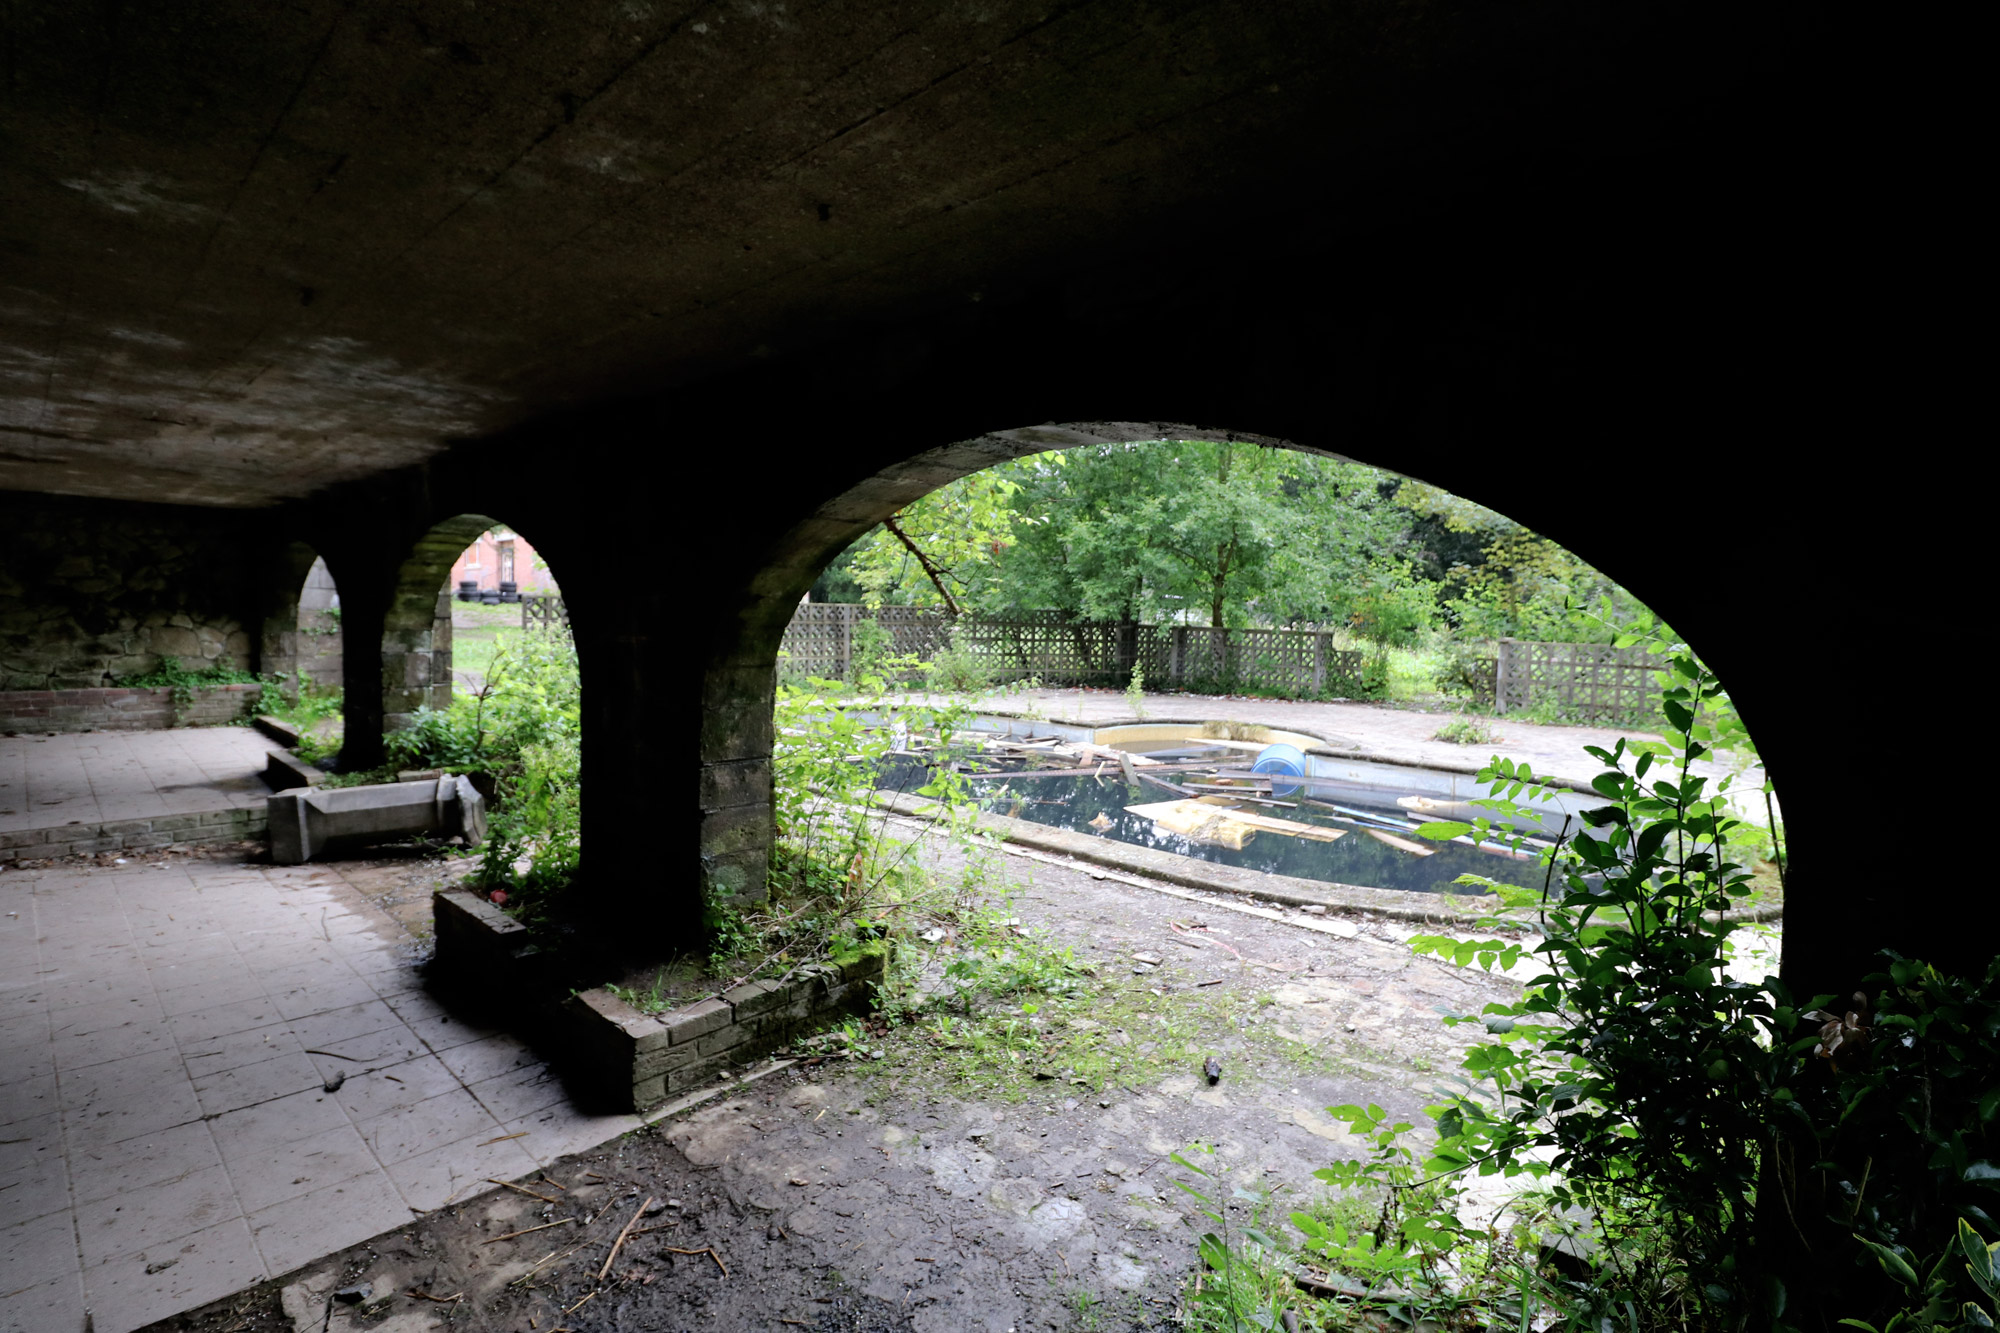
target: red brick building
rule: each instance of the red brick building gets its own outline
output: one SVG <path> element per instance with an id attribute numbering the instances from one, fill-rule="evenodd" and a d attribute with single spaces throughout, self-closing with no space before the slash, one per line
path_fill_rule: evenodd
<path id="1" fill-rule="evenodd" d="M 558 595 L 559 589 L 552 574 L 527 541 L 505 526 L 487 530 L 460 554 L 451 571 L 449 589 L 455 593 L 468 582 L 475 584 L 480 591 L 500 591 L 501 584 L 512 582 L 519 593 Z"/>

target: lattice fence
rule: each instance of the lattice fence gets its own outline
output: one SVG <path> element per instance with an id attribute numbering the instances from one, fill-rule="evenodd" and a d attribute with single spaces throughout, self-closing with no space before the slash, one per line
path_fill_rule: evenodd
<path id="1" fill-rule="evenodd" d="M 855 605 L 810 603 L 800 606 L 783 639 L 783 674 L 847 679 L 855 661 L 857 627 L 870 618 L 890 636 L 884 652 L 930 660 L 949 646 L 972 657 L 997 684 L 1038 678 L 1044 685 L 1124 685 L 1136 664 L 1151 687 L 1219 692 L 1255 691 L 1307 697 L 1359 695 L 1362 654 L 1333 647 L 1330 635 L 1312 631 L 1234 630 L 1075 621 L 1054 612 L 1034 612 L 1002 618 L 963 618 L 955 624 L 937 611 L 887 606 L 872 614 Z"/>
<path id="2" fill-rule="evenodd" d="M 1529 642 L 1501 639 L 1495 671 L 1496 710 L 1502 713 L 1526 711 L 1544 703 L 1553 703 L 1561 714 L 1588 722 L 1645 723 L 1655 720 L 1660 690 L 1655 678 L 1662 660 L 1638 646 L 1620 649 L 1604 645 Z"/>
<path id="3" fill-rule="evenodd" d="M 559 596 L 532 594 L 523 594 L 520 599 L 523 629 L 536 629 L 549 630 L 568 627 L 570 623 L 565 601 Z"/>
<path id="4" fill-rule="evenodd" d="M 1297 697 L 1358 696 L 1361 692 L 1362 653 L 1335 648 L 1330 635 L 1322 632 L 1254 629 L 1222 629 L 1176 626 L 1161 631 L 1167 645 L 1165 672 L 1158 678 L 1175 687 L 1219 694 L 1253 689 Z"/>

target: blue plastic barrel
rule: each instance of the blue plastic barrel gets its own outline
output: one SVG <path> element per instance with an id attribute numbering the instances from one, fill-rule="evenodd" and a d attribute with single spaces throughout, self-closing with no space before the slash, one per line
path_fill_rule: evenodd
<path id="1" fill-rule="evenodd" d="M 1273 796 L 1287 796 L 1298 790 L 1298 784 L 1281 782 L 1275 774 L 1303 778 L 1306 774 L 1306 759 L 1302 751 L 1290 744 L 1274 743 L 1260 752 L 1252 768 L 1255 773 L 1273 775 L 1271 789 Z"/>

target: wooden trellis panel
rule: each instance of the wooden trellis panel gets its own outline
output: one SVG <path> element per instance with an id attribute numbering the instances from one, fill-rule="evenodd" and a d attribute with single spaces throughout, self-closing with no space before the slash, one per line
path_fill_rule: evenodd
<path id="1" fill-rule="evenodd" d="M 1352 696 L 1359 694 L 1362 654 L 1333 647 L 1331 634 L 1315 631 L 1173 627 L 1161 631 L 1168 644 L 1166 673 L 1161 679 L 1175 687 L 1222 693 L 1256 690 L 1299 697 Z"/>
<path id="2" fill-rule="evenodd" d="M 1256 690 L 1305 697 L 1359 694 L 1361 653 L 1333 648 L 1330 635 L 1314 631 L 1234 630 L 1074 621 L 1056 612 L 1031 612 L 998 618 L 964 617 L 954 623 L 940 611 L 890 606 L 871 613 L 856 605 L 807 603 L 800 607 L 784 636 L 781 669 L 787 674 L 846 678 L 853 661 L 854 626 L 869 618 L 890 634 L 889 653 L 928 661 L 951 645 L 974 656 L 997 684 L 1035 679 L 1048 686 L 1125 684 L 1137 664 L 1147 686 L 1222 691 Z"/>
<path id="3" fill-rule="evenodd" d="M 1014 617 L 962 621 L 957 628 L 958 642 L 976 653 L 996 680 L 1008 683 L 1035 677 L 1048 686 L 1119 682 L 1129 677 L 1140 627 L 1066 620 L 1055 614 L 1038 613 Z"/>
<path id="4" fill-rule="evenodd" d="M 1524 711 L 1551 700 L 1562 712 L 1590 722 L 1641 723 L 1651 720 L 1657 708 L 1659 689 L 1654 677 L 1662 662 L 1641 647 L 1617 648 L 1604 645 L 1529 642 L 1502 639 L 1496 669 L 1496 708 L 1501 713 Z"/>
<path id="5" fill-rule="evenodd" d="M 858 607 L 842 604 L 806 603 L 799 607 L 788 627 L 781 644 L 780 670 L 784 675 L 797 677 L 814 676 L 835 679 L 844 678 L 848 672 L 852 651 L 852 627 Z"/>
<path id="6" fill-rule="evenodd" d="M 570 623 L 565 601 L 559 596 L 532 594 L 523 594 L 520 599 L 523 629 L 539 629 L 548 630 L 568 627 Z"/>

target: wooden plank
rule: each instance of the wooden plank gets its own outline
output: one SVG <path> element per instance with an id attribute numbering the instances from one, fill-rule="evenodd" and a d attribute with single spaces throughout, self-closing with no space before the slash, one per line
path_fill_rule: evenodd
<path id="1" fill-rule="evenodd" d="M 1370 836 L 1386 844 L 1408 853 L 1423 857 L 1434 855 L 1437 848 L 1426 847 L 1377 828 L 1367 827 L 1363 830 Z"/>
<path id="2" fill-rule="evenodd" d="M 1345 835 L 1345 830 L 1331 829 L 1228 808 L 1197 800 L 1179 801 L 1127 806 L 1126 810 L 1180 831 L 1179 823 L 1202 823 L 1215 818 L 1218 811 L 1224 812 L 1229 821 L 1253 828 L 1311 840 L 1331 842 Z"/>

